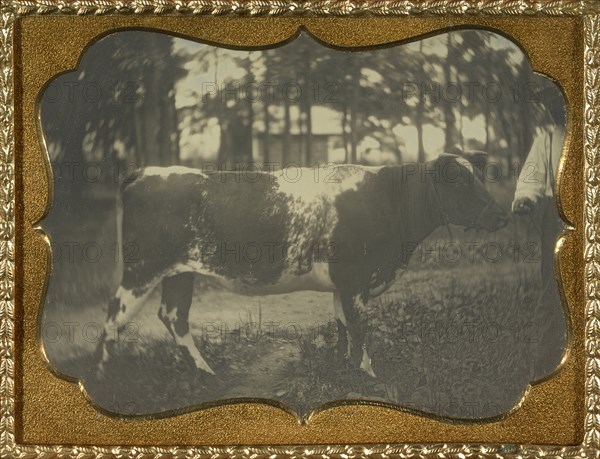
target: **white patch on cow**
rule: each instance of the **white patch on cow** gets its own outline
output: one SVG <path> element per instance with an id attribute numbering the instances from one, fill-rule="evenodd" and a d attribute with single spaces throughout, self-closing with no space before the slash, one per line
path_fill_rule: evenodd
<path id="1" fill-rule="evenodd" d="M 314 169 L 306 168 L 299 168 L 289 167 L 276 172 L 275 176 L 278 186 L 279 191 L 293 198 L 299 198 L 306 202 L 310 202 L 314 200 L 319 196 L 326 195 L 327 191 L 324 181 L 318 180 L 318 175 Z"/>
<path id="2" fill-rule="evenodd" d="M 457 157 L 456 160 L 456 162 L 460 164 L 466 168 L 473 176 L 474 174 L 474 168 L 473 164 L 466 159 L 461 157 Z"/>
<path id="3" fill-rule="evenodd" d="M 194 361 L 196 368 L 205 371 L 210 374 L 215 375 L 215 373 L 209 365 L 202 356 L 197 348 L 194 342 L 190 330 L 182 336 L 180 336 L 174 331 L 174 337 L 177 345 L 183 347 L 187 349 L 191 357 Z"/>
<path id="4" fill-rule="evenodd" d="M 299 198 L 306 202 L 310 202 L 321 196 L 334 196 L 342 192 L 349 190 L 355 190 L 364 179 L 366 173 L 376 173 L 384 166 L 376 166 L 370 167 L 351 165 L 330 165 L 326 167 L 310 168 L 298 168 L 290 167 L 274 173 L 280 191 L 295 198 Z"/>
<path id="5" fill-rule="evenodd" d="M 170 312 L 167 310 L 167 306 L 166 304 L 161 302 L 161 304 L 159 308 L 159 315 L 163 321 L 167 321 L 169 324 L 173 324 L 176 322 L 177 318 L 177 308 L 172 308 Z"/>
<path id="6" fill-rule="evenodd" d="M 363 170 L 372 173 L 377 173 L 381 170 L 387 166 L 358 166 Z"/>
<path id="7" fill-rule="evenodd" d="M 375 374 L 371 364 L 371 359 L 367 352 L 366 348 L 363 348 L 362 358 L 361 361 L 360 368 L 372 377 L 376 379 L 376 374 Z"/>
<path id="8" fill-rule="evenodd" d="M 175 166 L 163 167 L 151 166 L 143 169 L 143 176 L 159 176 L 163 178 L 167 178 L 171 175 L 176 174 L 176 175 L 193 174 L 199 175 L 204 177 L 208 177 L 201 170 L 182 166 Z"/>
<path id="9" fill-rule="evenodd" d="M 133 291 L 125 289 L 121 286 L 118 287 L 115 297 L 119 299 L 119 309 L 113 321 L 109 320 L 105 325 L 107 333 L 107 338 L 109 338 L 111 334 L 111 329 L 114 336 L 115 327 L 121 328 L 127 325 L 137 314 L 144 304 L 149 295 L 160 279 L 157 279 L 150 284 L 139 296 L 135 295 Z"/>
<path id="10" fill-rule="evenodd" d="M 356 190 L 358 186 L 363 180 L 366 174 L 364 170 L 361 170 L 346 177 L 341 180 L 341 190 L 339 191 Z"/>
<path id="11" fill-rule="evenodd" d="M 317 262 L 313 263 L 311 271 L 296 276 L 291 268 L 285 270 L 277 281 L 271 284 L 252 284 L 243 278 L 233 279 L 224 277 L 215 273 L 198 261 L 190 261 L 185 264 L 175 266 L 169 273 L 194 272 L 214 279 L 224 288 L 237 294 L 247 296 L 258 296 L 283 294 L 298 291 L 308 291 L 331 292 L 335 290 L 335 286 L 331 280 L 329 273 L 329 264 L 325 262 Z"/>
<path id="12" fill-rule="evenodd" d="M 114 297 L 119 298 L 121 306 L 126 304 L 126 308 L 131 304 L 137 304 L 140 298 L 144 296 L 143 294 L 139 296 L 135 295 L 132 290 L 128 290 L 119 285 Z"/>
<path id="13" fill-rule="evenodd" d="M 341 193 L 351 190 L 356 190 L 370 172 L 361 166 L 345 165 L 330 165 L 326 167 L 314 168 L 293 168 L 275 172 L 279 192 L 285 195 L 290 216 L 289 232 L 286 236 L 287 242 L 294 253 L 288 254 L 288 268 L 283 272 L 275 293 L 284 293 L 283 289 L 302 290 L 333 291 L 333 286 L 329 276 L 327 259 L 321 263 L 313 262 L 311 271 L 307 273 L 297 273 L 306 267 L 298 262 L 304 259 L 310 250 L 320 250 L 332 242 L 332 233 L 336 226 L 338 219 L 334 201 Z"/>
<path id="14" fill-rule="evenodd" d="M 145 303 L 148 297 L 160 279 L 157 278 L 146 287 L 141 295 L 135 295 L 132 290 L 128 290 L 119 285 L 115 296 L 119 301 L 119 309 L 114 318 L 109 318 L 104 325 L 105 338 L 102 344 L 102 355 L 101 360 L 98 365 L 98 376 L 102 375 L 105 367 L 110 358 L 110 355 L 107 344 L 111 342 L 118 342 L 119 332 L 134 318 Z"/>

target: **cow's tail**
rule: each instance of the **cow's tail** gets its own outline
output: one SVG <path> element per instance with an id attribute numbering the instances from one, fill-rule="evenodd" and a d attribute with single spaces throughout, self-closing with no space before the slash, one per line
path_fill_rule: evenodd
<path id="1" fill-rule="evenodd" d="M 125 258 L 127 255 L 127 251 L 123 244 L 124 244 L 123 237 L 123 203 L 124 195 L 128 186 L 138 179 L 141 175 L 141 171 L 137 169 L 127 174 L 120 186 L 119 191 L 116 195 L 116 227 L 117 243 L 116 247 L 117 255 L 117 277 L 119 282 L 121 282 L 123 277 Z"/>
<path id="2" fill-rule="evenodd" d="M 123 256 L 124 258 L 123 237 L 123 204 L 122 199 L 123 185 L 120 189 L 116 196 L 116 203 L 115 201 L 116 209 L 116 234 L 117 238 L 116 253 L 117 253 L 116 260 L 117 264 L 116 269 L 117 273 L 117 277 L 119 284 L 122 280 L 124 271 L 124 263 Z"/>

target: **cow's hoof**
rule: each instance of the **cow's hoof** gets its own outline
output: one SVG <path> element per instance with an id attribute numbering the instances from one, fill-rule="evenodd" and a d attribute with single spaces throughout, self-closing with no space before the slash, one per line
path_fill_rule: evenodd
<path id="1" fill-rule="evenodd" d="M 95 380 L 98 381 L 104 381 L 106 376 L 106 369 L 102 366 L 97 366 L 94 371 L 92 369 L 92 374 Z"/>
<path id="2" fill-rule="evenodd" d="M 363 346 L 362 359 L 361 358 L 360 368 L 367 374 L 373 378 L 376 378 L 376 375 L 372 367 L 371 363 L 371 359 L 368 354 L 366 347 Z"/>
<path id="3" fill-rule="evenodd" d="M 375 379 L 377 378 L 377 376 L 373 370 L 372 368 L 367 369 L 361 368 L 362 372 L 372 378 Z"/>
<path id="4" fill-rule="evenodd" d="M 197 373 L 200 378 L 208 385 L 218 387 L 225 385 L 225 381 L 218 376 L 214 373 L 209 372 L 203 369 L 196 369 Z"/>

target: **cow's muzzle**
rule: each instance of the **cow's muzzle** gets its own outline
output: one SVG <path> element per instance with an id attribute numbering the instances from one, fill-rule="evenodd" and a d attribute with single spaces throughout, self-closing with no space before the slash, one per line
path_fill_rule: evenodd
<path id="1" fill-rule="evenodd" d="M 475 219 L 472 225 L 469 225 L 470 228 L 477 229 L 484 229 L 489 232 L 494 232 L 499 230 L 506 226 L 508 222 L 508 214 L 496 203 L 492 201 L 485 206 Z"/>

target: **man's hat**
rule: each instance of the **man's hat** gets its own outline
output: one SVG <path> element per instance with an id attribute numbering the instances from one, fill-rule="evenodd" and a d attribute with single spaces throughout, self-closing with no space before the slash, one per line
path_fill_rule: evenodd
<path id="1" fill-rule="evenodd" d="M 541 103 L 550 114 L 555 123 L 560 124 L 564 126 L 566 120 L 565 119 L 566 101 L 558 85 L 553 82 L 546 80 L 543 85 L 540 86 L 538 90 L 533 92 L 531 100 Z"/>
<path id="2" fill-rule="evenodd" d="M 554 83 L 551 82 L 539 87 L 533 93 L 531 98 L 545 104 L 551 103 L 559 101 L 564 103 L 564 99 L 561 91 L 558 86 Z"/>

